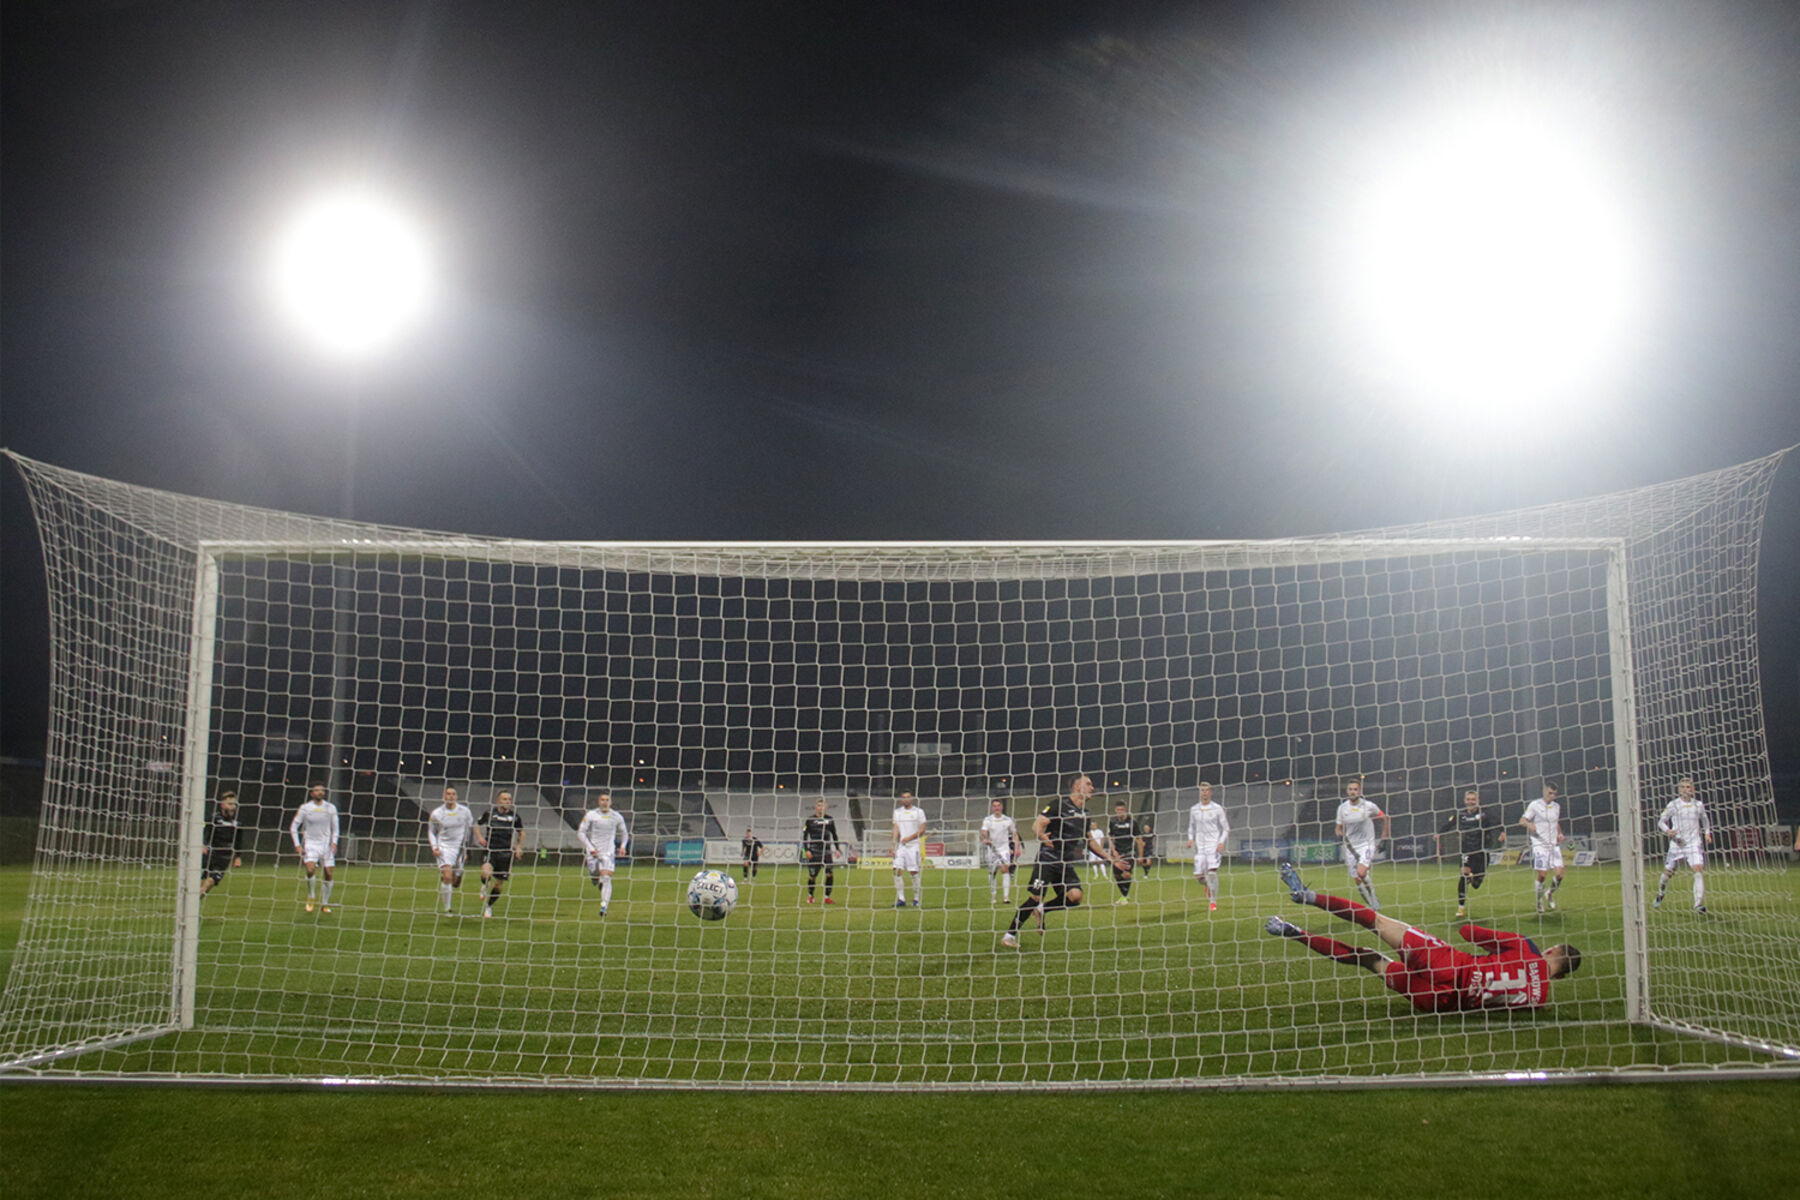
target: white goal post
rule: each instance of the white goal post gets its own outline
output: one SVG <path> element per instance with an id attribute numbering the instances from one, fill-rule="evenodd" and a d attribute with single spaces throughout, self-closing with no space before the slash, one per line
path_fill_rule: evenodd
<path id="1" fill-rule="evenodd" d="M 872 1088 L 1267 1086 L 1792 1072 L 1800 1057 L 1800 962 L 1767 951 L 1800 935 L 1800 888 L 1765 831 L 1775 824 L 1755 659 L 1755 552 L 1776 457 L 1634 493 L 1432 526 L 1263 542 L 706 544 L 548 543 L 429 534 L 242 508 L 99 480 L 17 457 L 43 531 L 52 595 L 53 712 L 43 817 L 23 933 L 0 1002 L 0 1077 L 597 1086 Z M 1460 918 L 1582 948 L 1585 963 L 1536 1010 L 1418 1016 L 1376 977 L 1264 933 L 1275 914 L 1360 947 L 1370 935 L 1289 903 L 1273 864 L 1292 857 L 1318 890 L 1358 896 L 1341 863 L 1333 814 L 1354 782 L 1392 823 L 1372 877 L 1384 911 L 1454 942 Z M 1148 861 L 1132 872 L 1082 868 L 1087 903 L 1049 914 L 1044 933 L 1022 912 L 1036 815 L 1079 771 L 1097 787 L 1091 816 L 1147 832 Z M 1714 829 L 1703 893 L 1684 863 L 1667 879 L 1657 818 L 1682 778 L 1694 780 Z M 1548 782 L 1560 785 L 1568 879 L 1544 913 L 1519 818 Z M 1471 788 L 1496 823 L 1487 873 L 1468 891 L 1448 824 Z M 304 872 L 288 825 L 313 784 L 337 806 L 342 841 Z M 1222 870 L 1195 875 L 1184 830 L 1203 784 L 1232 819 Z M 738 911 L 706 925 L 685 910 L 685 880 L 709 861 L 740 875 Z M 427 820 L 451 794 L 487 824 L 440 864 L 426 844 Z M 995 810 L 1014 819 L 1028 852 L 1012 879 L 987 871 L 980 821 Z M 476 876 L 496 812 L 514 815 L 524 851 L 496 858 L 498 888 Z M 890 853 L 901 794 L 925 816 L 918 873 Z M 580 844 L 603 791 L 622 846 L 597 861 Z M 826 861 L 813 860 L 816 813 L 836 831 Z M 217 832 L 223 792 L 237 794 L 237 832 Z M 765 847 L 753 872 L 736 861 L 750 838 Z M 1020 920 L 1024 947 L 999 945 Z"/>

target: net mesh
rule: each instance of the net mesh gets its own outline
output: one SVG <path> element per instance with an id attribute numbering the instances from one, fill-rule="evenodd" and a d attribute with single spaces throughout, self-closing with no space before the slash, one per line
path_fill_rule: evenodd
<path id="1" fill-rule="evenodd" d="M 1265 543 L 892 546 L 546 544 L 439 534 L 267 512 L 116 483 L 15 457 L 40 521 L 51 594 L 52 718 L 40 840 L 20 941 L 0 1004 L 0 1069 L 16 1075 L 768 1087 L 1193 1086 L 1781 1068 L 1800 1047 L 1797 887 L 1778 857 L 1755 652 L 1756 549 L 1777 457 L 1616 496 L 1428 525 Z M 1540 1009 L 1420 1016 L 1372 976 L 1263 931 L 1273 914 L 1361 949 L 1384 949 L 1370 932 L 1289 903 L 1273 862 L 1292 857 L 1320 890 L 1359 895 L 1339 860 L 1338 804 L 1355 781 L 1391 824 L 1371 884 L 1385 912 L 1454 941 L 1459 901 L 1483 924 L 1582 947 L 1585 966 Z M 1081 770 L 1099 787 L 1090 815 L 1137 870 L 1080 864 L 1087 904 L 1024 923 L 1021 950 L 999 946 L 1032 871 L 1034 817 Z M 1694 778 L 1712 819 L 1703 920 L 1690 913 L 1685 872 L 1662 910 L 1648 911 L 1666 845 L 1654 822 L 1682 776 Z M 448 787 L 478 816 L 509 792 L 525 841 L 486 888 L 474 833 L 445 879 L 425 832 Z M 1519 819 L 1546 779 L 1560 781 L 1568 881 L 1542 915 Z M 303 873 L 288 827 L 310 783 L 323 783 L 342 823 L 330 888 Z M 1453 814 L 1471 785 L 1497 824 L 1481 888 L 1462 891 Z M 226 788 L 240 799 L 236 861 L 199 900 L 200 831 Z M 1204 781 L 1232 824 L 1216 879 L 1194 871 L 1187 824 Z M 705 924 L 687 911 L 687 881 L 708 864 L 738 877 L 737 911 Z M 578 831 L 605 788 L 629 842 L 598 874 Z M 991 870 L 981 825 L 997 804 L 1021 834 L 1025 861 L 1014 874 Z M 919 872 L 893 869 L 900 793 L 925 817 Z M 803 824 L 822 805 L 829 844 Z"/>

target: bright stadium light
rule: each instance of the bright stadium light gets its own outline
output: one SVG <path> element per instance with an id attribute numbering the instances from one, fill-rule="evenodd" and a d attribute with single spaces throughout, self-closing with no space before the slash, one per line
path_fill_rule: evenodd
<path id="1" fill-rule="evenodd" d="M 318 197 L 300 209 L 277 239 L 269 277 L 276 302 L 283 315 L 317 347 L 336 358 L 357 359 L 367 357 L 418 323 L 428 307 L 432 282 L 431 255 L 420 226 L 383 198 L 363 189 L 348 189 Z"/>
<path id="2" fill-rule="evenodd" d="M 1426 408 L 1434 421 L 1460 431 L 1515 429 L 1565 405 L 1597 399 L 1624 365 L 1645 308 L 1646 274 L 1636 221 L 1603 170 L 1603 156 L 1581 143 L 1569 118 L 1524 106 L 1501 104 L 1445 115 L 1399 132 L 1358 171 L 1339 236 L 1339 297 L 1351 316 L 1355 356 L 1383 391 Z"/>

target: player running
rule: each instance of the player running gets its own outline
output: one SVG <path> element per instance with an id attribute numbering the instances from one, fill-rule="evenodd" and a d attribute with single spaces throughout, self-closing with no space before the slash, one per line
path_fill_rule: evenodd
<path id="1" fill-rule="evenodd" d="M 1292 864 L 1283 862 L 1278 870 L 1295 903 L 1308 904 L 1375 932 L 1388 947 L 1401 953 L 1398 959 L 1309 933 L 1275 916 L 1264 925 L 1268 934 L 1300 941 L 1315 953 L 1380 974 L 1386 987 L 1408 998 L 1415 1009 L 1424 1012 L 1533 1007 L 1548 1003 L 1550 981 L 1570 974 L 1580 966 L 1581 953 L 1570 945 L 1556 945 L 1540 952 L 1532 941 L 1522 936 L 1464 923 L 1457 932 L 1464 940 L 1490 953 L 1478 955 L 1459 950 L 1437 937 L 1350 900 L 1319 894 L 1306 887 Z"/>
<path id="2" fill-rule="evenodd" d="M 1133 879 L 1132 872 L 1141 857 L 1142 847 L 1138 824 L 1129 814 L 1129 805 L 1124 799 L 1114 802 L 1112 817 L 1108 820 L 1107 833 L 1115 857 L 1124 863 L 1124 870 L 1115 867 L 1113 877 L 1120 894 L 1115 904 L 1129 904 L 1129 895 Z"/>
<path id="3" fill-rule="evenodd" d="M 803 820 L 802 835 L 802 850 L 807 873 L 807 904 L 815 904 L 817 880 L 822 870 L 824 875 L 824 904 L 835 904 L 832 895 L 834 884 L 834 862 L 839 839 L 834 819 L 827 814 L 828 802 L 822 798 L 815 802 L 813 815 Z"/>
<path id="4" fill-rule="evenodd" d="M 327 800 L 324 784 L 315 784 L 310 786 L 308 798 L 300 806 L 290 826 L 290 835 L 296 852 L 301 858 L 307 881 L 306 912 L 314 911 L 318 885 L 317 872 L 323 872 L 323 912 L 329 913 L 336 853 L 340 834 L 340 822 L 337 807 Z"/>
<path id="5" fill-rule="evenodd" d="M 601 892 L 601 918 L 607 915 L 613 890 L 613 876 L 616 866 L 617 855 L 624 852 L 630 840 L 624 817 L 612 809 L 612 799 L 608 790 L 595 793 L 595 808 L 585 814 L 576 832 L 585 852 L 585 866 L 591 879 Z"/>
<path id="6" fill-rule="evenodd" d="M 1209 913 L 1218 911 L 1219 871 L 1230 832 L 1229 820 L 1223 807 L 1213 802 L 1212 784 L 1203 781 L 1200 785 L 1198 802 L 1190 808 L 1186 845 L 1194 851 L 1194 875 L 1204 883 L 1209 903 Z"/>
<path id="7" fill-rule="evenodd" d="M 1090 777 L 1081 772 L 1069 778 L 1066 796 L 1047 803 L 1034 818 L 1033 832 L 1039 844 L 1038 855 L 1027 889 L 1027 899 L 1020 905 L 1002 939 L 1002 946 L 1017 948 L 1017 932 L 1028 918 L 1035 918 L 1041 930 L 1048 910 L 1077 907 L 1083 901 L 1079 870 L 1087 842 L 1088 818 L 1084 804 L 1095 791 Z M 1056 894 L 1047 902 L 1043 896 L 1047 888 Z"/>
<path id="8" fill-rule="evenodd" d="M 1678 783 L 1678 795 L 1668 804 L 1658 820 L 1658 830 L 1669 838 L 1669 846 L 1653 907 L 1660 908 L 1670 880 L 1678 866 L 1685 862 L 1693 874 L 1693 911 L 1704 915 L 1704 848 L 1712 842 L 1711 824 L 1704 803 L 1695 796 L 1693 779 L 1684 777 Z"/>
<path id="9" fill-rule="evenodd" d="M 227 789 L 220 796 L 208 832 L 199 893 L 203 898 L 220 882 L 229 868 L 243 865 L 237 851 L 241 831 L 237 809 L 237 792 Z"/>
<path id="10" fill-rule="evenodd" d="M 905 874 L 911 872 L 913 887 L 913 908 L 922 907 L 921 840 L 927 828 L 927 820 L 910 791 L 902 791 L 892 817 L 891 849 L 896 896 L 895 908 L 905 908 Z"/>
<path id="11" fill-rule="evenodd" d="M 990 904 L 1010 903 L 1013 875 L 1022 850 L 1014 819 L 1005 812 L 1005 801 L 993 798 L 990 802 L 990 811 L 981 824 L 979 839 L 984 851 L 985 864 L 989 878 Z M 996 897 L 997 884 L 1000 893 Z"/>
<path id="12" fill-rule="evenodd" d="M 1528 832 L 1536 877 L 1535 898 L 1536 912 L 1555 911 L 1557 907 L 1555 895 L 1563 880 L 1565 870 L 1562 849 L 1565 838 L 1560 826 L 1559 788 L 1553 783 L 1545 781 L 1541 798 L 1533 801 L 1527 807 L 1520 823 Z M 1547 876 L 1552 870 L 1555 876 L 1546 884 Z"/>
<path id="13" fill-rule="evenodd" d="M 477 823 L 476 837 L 487 852 L 480 872 L 485 898 L 482 914 L 484 919 L 492 919 L 494 906 L 509 879 L 515 855 L 522 856 L 526 853 L 526 832 L 522 815 L 514 808 L 514 798 L 511 792 L 503 791 L 496 795 L 494 808 L 482 814 Z"/>
<path id="14" fill-rule="evenodd" d="M 453 892 L 460 887 L 464 872 L 463 866 L 466 843 L 476 826 L 472 810 L 460 803 L 456 789 L 446 786 L 442 794 L 442 803 L 430 812 L 427 822 L 427 838 L 440 875 L 439 898 L 443 914 L 451 913 Z"/>
<path id="15" fill-rule="evenodd" d="M 1457 832 L 1460 840 L 1461 868 L 1458 884 L 1458 902 L 1455 916 L 1467 916 L 1467 893 L 1472 888 L 1477 890 L 1484 884 L 1488 863 L 1487 850 L 1499 828 L 1498 823 L 1480 803 L 1479 791 L 1472 787 L 1465 790 L 1462 809 L 1448 815 L 1437 836 L 1437 853 L 1442 856 L 1443 833 Z"/>
<path id="16" fill-rule="evenodd" d="M 1358 890 L 1370 907 L 1378 910 L 1380 906 L 1372 880 L 1371 873 L 1381 839 L 1391 840 L 1391 819 L 1374 801 L 1363 798 L 1361 781 L 1351 781 L 1346 786 L 1346 798 L 1337 808 L 1335 835 L 1343 843 L 1344 860 Z M 1382 831 L 1378 840 L 1374 824 L 1378 818 L 1382 823 Z"/>

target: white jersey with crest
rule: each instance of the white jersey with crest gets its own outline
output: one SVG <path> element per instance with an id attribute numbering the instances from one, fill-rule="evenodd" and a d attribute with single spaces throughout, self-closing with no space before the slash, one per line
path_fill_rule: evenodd
<path id="1" fill-rule="evenodd" d="M 433 850 L 441 857 L 454 857 L 460 854 L 475 823 L 473 812 L 467 805 L 459 804 L 453 809 L 445 804 L 439 804 L 428 816 L 428 839 Z"/>
<path id="2" fill-rule="evenodd" d="M 916 806 L 910 808 L 898 807 L 893 812 L 893 824 L 896 830 L 896 842 L 907 845 L 906 839 L 914 837 L 926 826 L 926 818 L 923 810 Z"/>
<path id="3" fill-rule="evenodd" d="M 1217 803 L 1205 802 L 1193 805 L 1190 810 L 1188 824 L 1188 838 L 1197 850 L 1202 848 L 1213 851 L 1229 837 L 1230 825 L 1224 808 Z"/>
<path id="4" fill-rule="evenodd" d="M 1375 820 L 1383 815 L 1382 810 L 1371 800 L 1365 797 L 1358 800 L 1345 799 L 1339 806 L 1336 815 L 1336 823 L 1344 828 L 1344 840 L 1364 857 L 1372 856 L 1377 844 Z"/>
<path id="5" fill-rule="evenodd" d="M 1558 802 L 1540 797 L 1529 804 L 1524 813 L 1524 819 L 1533 823 L 1529 841 L 1535 850 L 1552 850 L 1557 847 L 1560 817 L 1560 806 Z"/>
<path id="6" fill-rule="evenodd" d="M 990 856 L 1004 862 L 1011 862 L 1014 856 L 1014 841 L 1016 837 L 1016 823 L 1009 814 L 990 814 L 982 821 L 981 830 L 986 840 Z"/>
<path id="7" fill-rule="evenodd" d="M 1702 847 L 1705 837 L 1711 833 L 1710 821 L 1703 802 L 1697 798 L 1689 799 L 1678 796 L 1667 805 L 1659 819 L 1658 829 L 1670 837 L 1673 845 L 1684 849 Z"/>
<path id="8" fill-rule="evenodd" d="M 339 840 L 340 823 L 338 811 L 334 804 L 328 801 L 315 802 L 309 799 L 301 805 L 290 826 L 290 832 L 295 843 L 314 849 L 325 849 Z"/>
<path id="9" fill-rule="evenodd" d="M 578 829 L 578 838 L 590 856 L 609 859 L 629 845 L 629 837 L 624 817 L 616 810 L 601 811 L 597 808 L 586 812 Z"/>

